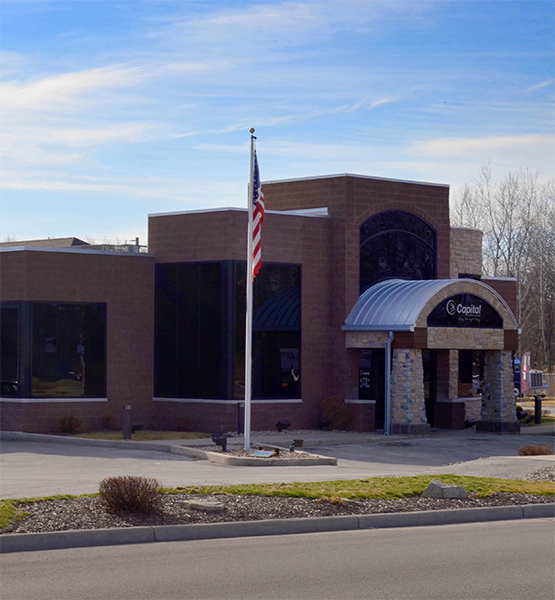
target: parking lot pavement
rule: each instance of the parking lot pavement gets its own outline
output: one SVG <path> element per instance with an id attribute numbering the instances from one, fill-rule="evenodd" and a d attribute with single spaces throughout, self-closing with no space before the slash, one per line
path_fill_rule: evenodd
<path id="1" fill-rule="evenodd" d="M 510 478 L 520 478 L 545 466 L 555 464 L 555 456 L 523 458 L 518 456 L 519 447 L 530 444 L 553 445 L 554 437 L 550 435 L 497 435 L 464 430 L 460 431 L 438 431 L 424 437 L 388 436 L 313 432 L 307 433 L 303 449 L 338 458 L 338 466 L 291 466 L 269 467 L 226 466 L 195 460 L 168 452 L 147 450 L 136 444 L 131 450 L 122 443 L 119 447 L 80 445 L 59 442 L 29 441 L 33 436 L 26 440 L 2 440 L 0 462 L 0 498 L 34 497 L 61 494 L 97 493 L 100 481 L 106 477 L 121 475 L 137 475 L 157 478 L 163 486 L 172 487 L 209 484 L 254 483 L 288 481 L 310 481 L 359 478 L 375 476 L 449 473 Z M 267 436 L 265 441 L 279 445 L 292 442 L 287 436 Z M 176 440 L 159 445 L 178 444 L 199 443 Z"/>

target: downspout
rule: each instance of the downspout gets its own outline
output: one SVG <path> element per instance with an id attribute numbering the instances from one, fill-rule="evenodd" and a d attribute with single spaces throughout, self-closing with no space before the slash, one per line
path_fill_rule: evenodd
<path id="1" fill-rule="evenodd" d="M 385 346 L 385 403 L 384 426 L 384 435 L 389 436 L 391 433 L 391 344 L 394 339 L 394 335 L 393 331 L 390 331 Z"/>

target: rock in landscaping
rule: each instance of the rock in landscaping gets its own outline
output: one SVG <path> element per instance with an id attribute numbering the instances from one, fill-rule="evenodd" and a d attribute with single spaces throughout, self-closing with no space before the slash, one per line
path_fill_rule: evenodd
<path id="1" fill-rule="evenodd" d="M 183 502 L 183 506 L 192 509 L 200 511 L 215 513 L 223 512 L 227 509 L 224 504 L 220 502 L 212 501 L 188 500 Z"/>
<path id="2" fill-rule="evenodd" d="M 437 498 L 450 499 L 467 498 L 467 494 L 465 490 L 462 486 L 458 486 L 454 484 L 446 484 L 437 480 L 432 480 L 429 485 L 422 494 L 422 497 L 427 498 Z"/>

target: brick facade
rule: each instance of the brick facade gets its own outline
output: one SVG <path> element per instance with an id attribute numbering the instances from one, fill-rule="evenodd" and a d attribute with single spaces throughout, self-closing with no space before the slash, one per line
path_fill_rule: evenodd
<path id="1" fill-rule="evenodd" d="M 418 216 L 434 230 L 436 238 L 436 279 L 452 280 L 424 306 L 412 330 L 397 331 L 392 342 L 392 432 L 422 433 L 429 430 L 430 415 L 426 415 L 423 375 L 423 350 L 436 353 L 435 426 L 458 427 L 464 420 L 464 403 L 458 397 L 458 350 L 482 349 L 488 352 L 489 393 L 480 418 L 508 430 L 514 398 L 507 396 L 509 372 L 507 358 L 518 342 L 518 329 L 512 313 L 516 307 L 516 281 L 482 278 L 488 287 L 458 275 L 481 276 L 481 231 L 450 227 L 448 186 L 344 175 L 310 179 L 265 183 L 266 216 L 263 227 L 262 262 L 298 264 L 301 268 L 301 363 L 302 399 L 252 401 L 252 429 L 272 429 L 278 419 L 290 419 L 294 428 L 315 428 L 322 415 L 322 401 L 331 396 L 343 397 L 353 418 L 353 428 L 363 431 L 376 429 L 376 401 L 359 399 L 359 349 L 386 348 L 387 331 L 341 331 L 347 317 L 359 298 L 360 272 L 360 227 L 367 219 L 384 211 L 406 211 Z M 53 431 L 60 416 L 78 416 L 86 428 L 99 428 L 102 416 L 111 415 L 120 426 L 124 404 L 133 405 L 133 418 L 159 428 L 236 431 L 241 409 L 240 400 L 153 397 L 155 265 L 159 264 L 246 260 L 247 247 L 247 210 L 223 209 L 149 216 L 149 255 L 128 255 L 107 252 L 31 249 L 2 251 L 0 287 L 2 301 L 101 302 L 107 305 L 107 399 L 69 401 L 2 398 L 2 428 L 32 431 Z M 475 294 L 488 301 L 503 319 L 503 329 L 458 329 L 427 326 L 427 316 L 442 300 L 459 293 Z M 327 214 L 313 210 L 326 207 Z"/>
<path id="2" fill-rule="evenodd" d="M 69 402 L 59 398 L 21 399 L 1 398 L 1 429 L 37 432 L 57 431 L 59 417 L 72 416 L 81 420 L 82 429 L 99 429 L 104 415 L 111 415 L 117 427 L 121 426 L 124 404 L 132 404 L 134 420 L 149 423 L 152 415 L 152 372 L 154 337 L 153 324 L 154 296 L 153 257 L 147 255 L 55 250 L 32 250 L 2 252 L 1 259 L 0 298 L 4 301 L 107 303 L 107 398 L 100 400 L 81 398 Z"/>

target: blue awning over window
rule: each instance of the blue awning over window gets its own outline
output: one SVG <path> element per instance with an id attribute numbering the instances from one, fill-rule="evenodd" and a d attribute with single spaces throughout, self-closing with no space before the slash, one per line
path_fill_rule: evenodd
<path id="1" fill-rule="evenodd" d="M 299 329 L 300 321 L 300 298 L 298 286 L 291 286 L 282 290 L 267 300 L 256 310 L 253 320 L 253 330 L 265 330 L 294 331 Z"/>

